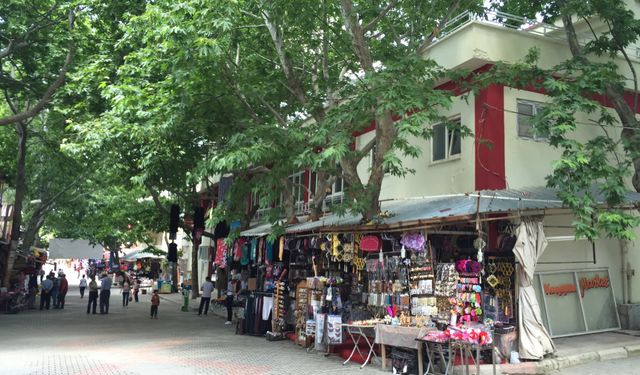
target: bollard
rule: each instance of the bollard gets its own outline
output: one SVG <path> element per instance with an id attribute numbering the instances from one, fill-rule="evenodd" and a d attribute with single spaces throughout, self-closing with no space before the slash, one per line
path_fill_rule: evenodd
<path id="1" fill-rule="evenodd" d="M 190 290 L 186 288 L 184 288 L 182 289 L 183 301 L 183 306 L 181 307 L 181 311 L 186 312 L 188 312 L 189 304 L 189 296 Z"/>

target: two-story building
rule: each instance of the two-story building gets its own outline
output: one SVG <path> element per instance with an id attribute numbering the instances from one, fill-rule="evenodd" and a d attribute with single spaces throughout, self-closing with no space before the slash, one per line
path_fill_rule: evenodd
<path id="1" fill-rule="evenodd" d="M 533 284 L 540 307 L 542 322 L 552 337 L 596 332 L 621 328 L 619 316 L 623 316 L 623 324 L 635 328 L 640 325 L 640 317 L 636 305 L 640 300 L 640 278 L 635 272 L 640 265 L 639 243 L 602 238 L 594 242 L 576 239 L 572 225 L 574 217 L 549 190 L 545 190 L 546 178 L 551 172 L 553 163 L 561 157 L 561 150 L 551 147 L 546 137 L 533 134 L 530 119 L 549 99 L 543 92 L 523 90 L 503 85 L 494 84 L 476 93 L 461 92 L 444 115 L 471 129 L 474 136 L 462 138 L 458 132 L 436 124 L 430 141 L 415 138 L 414 142 L 424 151 L 419 158 L 402 160 L 404 165 L 416 171 L 405 177 L 385 176 L 380 197 L 384 207 L 397 207 L 394 202 L 431 202 L 462 197 L 478 200 L 475 212 L 459 210 L 461 219 L 472 223 L 480 214 L 482 191 L 492 190 L 487 197 L 505 202 L 495 218 L 503 217 L 518 226 L 521 217 L 534 215 L 541 218 L 548 245 L 536 263 Z M 426 54 L 446 69 L 467 69 L 481 74 L 497 62 L 513 62 L 521 60 L 534 47 L 540 50 L 539 66 L 550 68 L 572 57 L 560 26 L 535 23 L 525 27 L 509 28 L 494 15 L 480 18 L 468 12 L 457 17 L 441 38 L 429 47 Z M 287 228 L 291 236 L 302 233 L 327 232 L 334 228 L 355 228 L 358 220 L 334 219 L 329 214 L 318 223 L 305 223 Z M 395 230 L 416 229 L 423 223 L 430 226 L 446 215 L 445 210 L 456 211 L 456 207 L 441 209 L 439 214 L 425 211 L 422 222 L 418 216 L 406 222 L 395 222 Z M 587 115 L 578 115 L 579 126 L 571 136 L 584 141 L 603 134 L 603 130 L 592 123 Z M 291 175 L 292 182 L 312 189 L 315 185 L 315 174 L 308 170 Z M 344 181 L 338 177 L 325 201 L 327 205 L 341 200 L 344 188 Z M 294 193 L 299 214 L 304 215 L 310 198 L 301 186 Z M 618 65 L 620 73 L 632 77 L 628 62 L 621 56 L 611 59 Z M 372 130 L 356 136 L 355 147 L 362 148 L 374 135 Z M 264 235 L 270 226 L 257 223 L 255 228 L 242 233 L 247 236 Z M 637 69 L 640 65 L 640 48 L 629 52 L 630 63 Z M 497 247 L 496 228 L 490 225 L 488 244 Z M 366 157 L 358 167 L 364 176 L 372 161 Z M 588 25 L 577 19 L 576 26 L 579 33 L 588 32 Z M 640 14 L 640 5 L 630 0 L 629 5 L 636 14 Z M 481 212 L 487 223 L 493 222 L 491 211 Z M 638 195 L 629 194 L 629 207 L 638 202 Z M 627 100 L 634 99 L 631 91 L 633 84 L 629 83 Z M 615 114 L 610 104 L 602 99 L 601 104 Z M 450 82 L 441 82 L 442 89 L 452 89 Z M 205 239 L 202 248 L 214 245 Z M 598 33 L 600 25 L 595 21 L 592 25 Z M 500 19 L 512 16 L 501 14 Z"/>

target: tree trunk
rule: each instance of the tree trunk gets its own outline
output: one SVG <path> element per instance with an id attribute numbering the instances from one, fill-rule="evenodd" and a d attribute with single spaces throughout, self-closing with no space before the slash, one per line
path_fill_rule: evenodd
<path id="1" fill-rule="evenodd" d="M 20 237 L 20 231 L 22 216 L 22 210 L 23 202 L 26 192 L 26 161 L 27 139 L 27 124 L 24 122 L 20 122 L 16 125 L 16 129 L 19 139 L 18 144 L 15 189 L 15 199 L 9 248 L 6 257 L 4 275 L 1 286 L 10 288 L 11 280 L 17 250 Z"/>
<path id="2" fill-rule="evenodd" d="M 611 102 L 624 128 L 621 133 L 621 137 L 628 141 L 627 149 L 637 151 L 640 147 L 640 141 L 638 137 L 639 124 L 635 116 L 634 109 L 624 100 L 624 87 L 615 86 L 609 83 L 606 87 L 606 95 Z M 563 16 L 562 19 L 571 53 L 576 58 L 584 57 L 582 49 L 579 44 L 573 23 L 570 16 Z M 640 158 L 633 159 L 634 169 L 634 174 L 632 178 L 632 183 L 636 191 L 640 192 Z"/>
<path id="3" fill-rule="evenodd" d="M 192 285 L 192 294 L 191 298 L 196 300 L 199 296 L 199 279 L 198 274 L 199 268 L 198 249 L 199 251 L 200 240 L 195 238 L 195 235 L 192 242 L 193 245 L 192 250 L 192 259 L 191 263 L 192 271 L 192 279 L 191 277 Z"/>
<path id="4" fill-rule="evenodd" d="M 296 212 L 295 201 L 293 191 L 294 186 L 292 181 L 288 178 L 284 178 L 282 181 L 284 189 L 283 188 L 284 195 L 283 199 L 283 203 L 285 214 L 287 224 L 297 224 L 298 222 Z"/>

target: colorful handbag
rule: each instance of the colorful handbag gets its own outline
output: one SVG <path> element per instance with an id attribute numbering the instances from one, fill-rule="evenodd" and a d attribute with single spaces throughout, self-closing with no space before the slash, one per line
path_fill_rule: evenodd
<path id="1" fill-rule="evenodd" d="M 374 235 L 366 235 L 361 238 L 359 245 L 360 250 L 364 252 L 376 252 L 380 250 L 381 246 L 381 241 L 379 237 Z"/>

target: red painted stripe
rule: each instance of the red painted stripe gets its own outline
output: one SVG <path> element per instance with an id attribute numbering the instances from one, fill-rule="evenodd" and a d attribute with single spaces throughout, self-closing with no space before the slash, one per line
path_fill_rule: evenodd
<path id="1" fill-rule="evenodd" d="M 504 86 L 494 84 L 480 91 L 475 99 L 475 127 L 474 131 L 475 137 L 475 190 L 490 189 L 506 189 L 505 161 L 504 111 L 492 108 L 502 108 L 504 104 Z"/>

